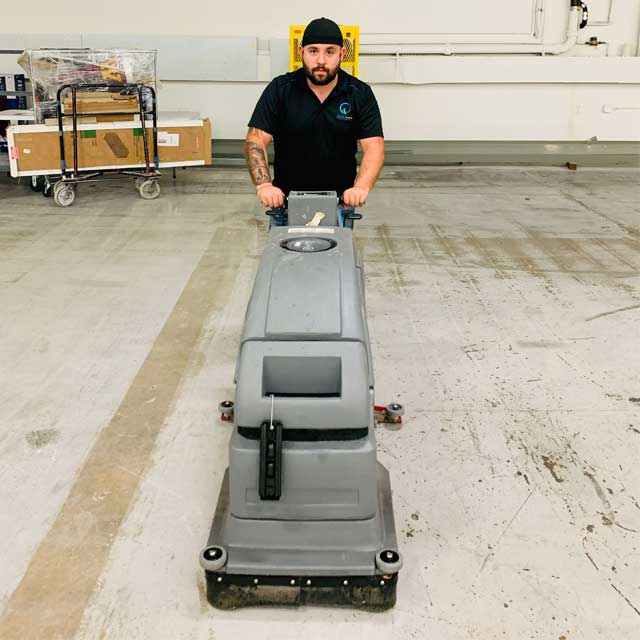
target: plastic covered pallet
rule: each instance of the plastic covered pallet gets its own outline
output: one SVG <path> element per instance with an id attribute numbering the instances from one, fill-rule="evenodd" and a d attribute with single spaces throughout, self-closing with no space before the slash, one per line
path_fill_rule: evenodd
<path id="1" fill-rule="evenodd" d="M 157 52 L 153 50 L 111 49 L 79 49 L 35 49 L 25 50 L 18 59 L 18 63 L 28 74 L 32 82 L 35 117 L 37 123 L 43 123 L 46 118 L 56 117 L 56 92 L 61 85 L 69 84 L 81 86 L 102 83 L 125 84 L 143 84 L 156 87 L 156 62 Z"/>

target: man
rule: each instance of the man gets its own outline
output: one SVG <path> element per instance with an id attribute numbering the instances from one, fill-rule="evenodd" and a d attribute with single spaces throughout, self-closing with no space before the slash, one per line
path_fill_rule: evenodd
<path id="1" fill-rule="evenodd" d="M 346 53 L 338 24 L 325 18 L 318 18 L 307 25 L 299 48 L 303 64 L 301 69 L 275 78 L 266 88 L 256 106 L 250 121 L 245 146 L 247 164 L 259 198 L 263 205 L 273 208 L 283 207 L 289 191 L 335 190 L 346 207 L 358 207 L 364 204 L 380 173 L 384 160 L 384 142 L 380 112 L 371 87 L 339 68 Z M 269 170 L 267 145 L 274 140 L 274 178 L 272 182 Z M 357 173 L 356 154 L 359 141 L 363 154 L 360 168 Z"/>

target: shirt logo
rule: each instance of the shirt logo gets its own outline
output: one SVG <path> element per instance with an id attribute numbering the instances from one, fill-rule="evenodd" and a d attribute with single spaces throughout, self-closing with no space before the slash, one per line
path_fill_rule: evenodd
<path id="1" fill-rule="evenodd" d="M 343 120 L 348 121 L 353 119 L 350 115 L 352 108 L 349 102 L 344 102 L 339 105 L 338 111 L 340 112 L 336 116 L 338 120 Z"/>

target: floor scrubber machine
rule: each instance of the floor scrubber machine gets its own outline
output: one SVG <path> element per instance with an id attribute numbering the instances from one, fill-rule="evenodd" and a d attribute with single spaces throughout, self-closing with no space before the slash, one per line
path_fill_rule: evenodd
<path id="1" fill-rule="evenodd" d="M 287 226 L 272 226 L 260 261 L 243 328 L 237 364 L 235 401 L 221 403 L 222 417 L 234 421 L 229 457 L 207 545 L 200 554 L 200 565 L 205 569 L 208 601 L 217 608 L 230 609 L 244 606 L 302 604 L 343 605 L 369 610 L 385 610 L 395 605 L 397 580 L 402 561 L 397 541 L 388 471 L 376 459 L 375 421 L 400 422 L 402 406 L 375 407 L 373 369 L 366 315 L 362 264 L 353 245 L 352 227 L 359 214 L 337 207 L 336 192 L 291 192 L 286 212 L 268 212 Z"/>

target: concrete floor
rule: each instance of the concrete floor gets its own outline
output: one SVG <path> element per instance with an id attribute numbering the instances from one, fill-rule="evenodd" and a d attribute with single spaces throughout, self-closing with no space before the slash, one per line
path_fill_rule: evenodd
<path id="1" fill-rule="evenodd" d="M 407 407 L 406 423 L 399 432 L 378 427 L 379 457 L 390 470 L 404 562 L 395 610 L 382 614 L 311 608 L 218 612 L 207 605 L 197 554 L 205 541 L 226 461 L 230 427 L 217 421 L 215 405 L 233 394 L 232 377 L 242 318 L 265 233 L 264 217 L 242 169 L 193 170 L 165 177 L 159 201 L 141 201 L 129 182 L 84 186 L 72 208 L 61 209 L 19 184 L 0 177 L 0 599 L 0 639 L 130 639 L 357 638 L 616 640 L 640 638 L 640 174 L 635 169 L 388 168 L 365 209 L 357 234 L 367 270 L 367 296 L 379 401 L 401 400 Z"/>

